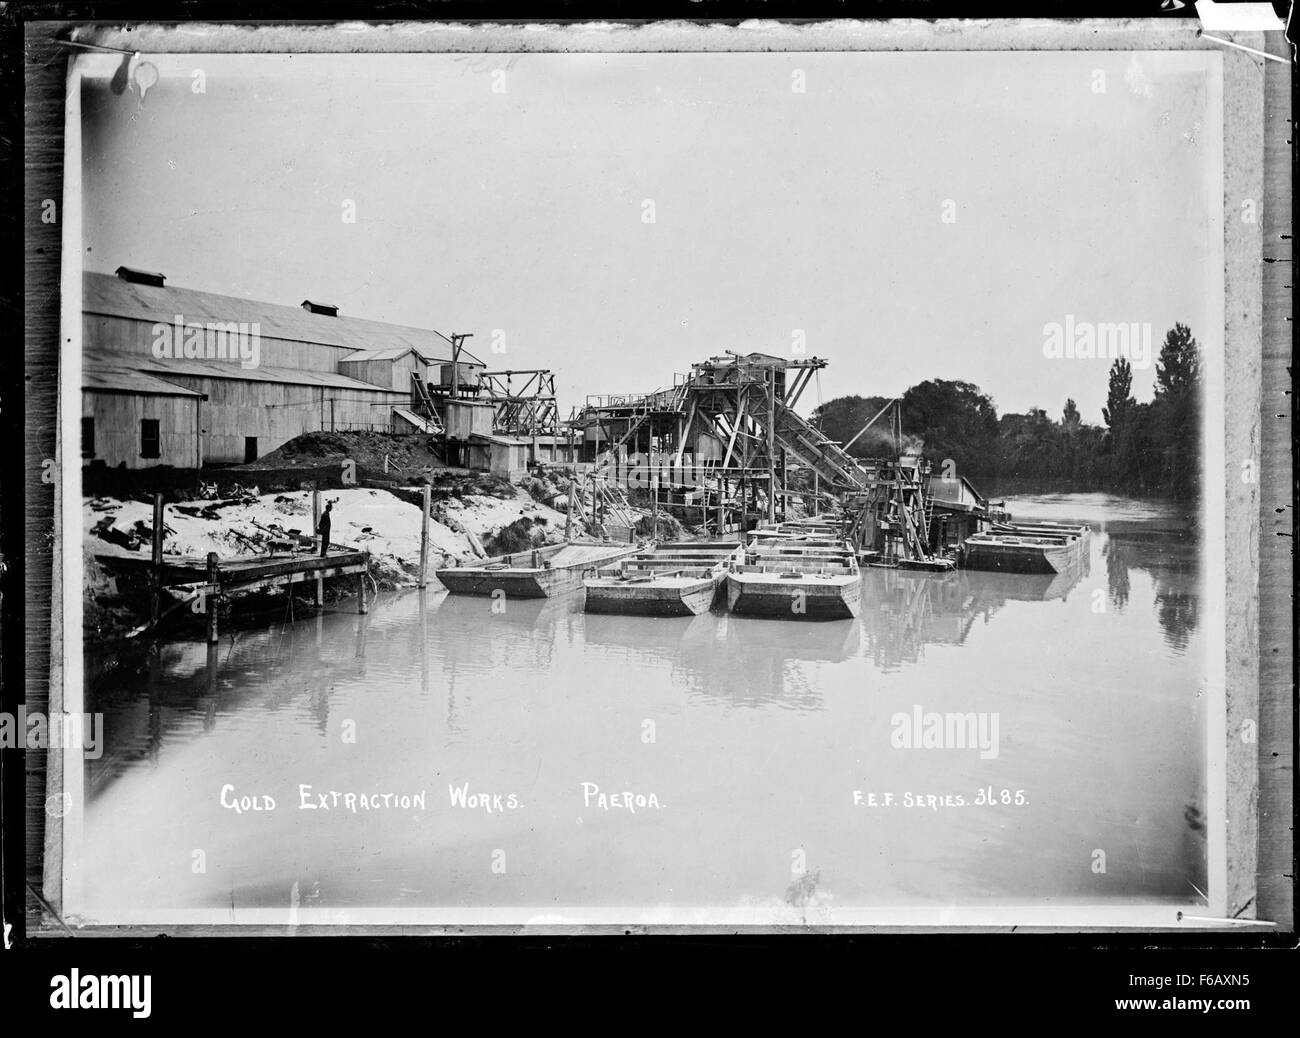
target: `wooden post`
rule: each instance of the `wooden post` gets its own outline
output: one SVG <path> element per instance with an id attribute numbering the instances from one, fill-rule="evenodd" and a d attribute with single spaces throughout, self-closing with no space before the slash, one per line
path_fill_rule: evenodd
<path id="1" fill-rule="evenodd" d="M 742 468 L 740 475 L 740 532 L 745 533 L 745 520 L 749 518 L 749 458 L 746 454 L 745 463 L 745 468 Z"/>
<path id="2" fill-rule="evenodd" d="M 207 556 L 207 580 L 209 587 L 205 604 L 207 617 L 207 639 L 209 643 L 216 643 L 218 639 L 217 600 L 216 588 L 218 581 L 218 555 L 214 552 L 209 552 Z"/>
<path id="3" fill-rule="evenodd" d="M 321 525 L 321 490 L 312 490 L 312 532 L 315 537 L 312 541 L 316 545 L 317 551 L 323 548 L 328 552 L 329 545 L 319 544 Z M 316 607 L 325 606 L 325 581 L 316 577 Z M 292 593 L 292 587 L 288 590 Z"/>
<path id="4" fill-rule="evenodd" d="M 367 614 L 366 589 L 365 583 L 367 574 L 363 571 L 358 573 L 357 578 L 358 602 L 358 614 Z"/>
<path id="5" fill-rule="evenodd" d="M 780 500 L 780 513 L 783 520 L 789 517 L 787 508 L 788 500 L 788 453 L 785 447 L 781 448 L 781 474 L 780 483 L 782 494 Z"/>
<path id="6" fill-rule="evenodd" d="M 163 561 L 164 525 L 164 514 L 163 497 L 161 493 L 155 493 L 153 503 L 153 521 L 151 552 L 151 561 L 153 590 L 151 604 L 151 622 L 156 623 L 160 617 L 163 576 L 162 559 Z"/>
<path id="7" fill-rule="evenodd" d="M 813 490 L 812 513 L 814 516 L 819 514 L 820 507 L 819 494 L 819 475 L 818 471 L 815 467 L 813 470 Z"/>
<path id="8" fill-rule="evenodd" d="M 571 540 L 571 534 L 574 506 L 574 495 L 576 491 L 576 481 L 570 478 L 568 492 L 566 501 L 567 505 L 567 509 L 565 531 L 565 541 Z"/>
<path id="9" fill-rule="evenodd" d="M 422 589 L 427 586 L 427 570 L 429 523 L 431 503 L 431 486 L 426 483 L 423 489 L 422 498 L 422 508 L 420 552 L 419 574 L 418 587 Z"/>
<path id="10" fill-rule="evenodd" d="M 769 371 L 769 398 L 767 440 L 768 468 L 768 495 L 767 518 L 769 522 L 774 522 L 776 518 L 776 471 L 775 438 L 776 370 L 774 366 Z"/>
<path id="11" fill-rule="evenodd" d="M 659 474 L 657 468 L 652 467 L 651 473 L 652 485 L 652 529 L 651 540 L 658 540 L 659 496 Z"/>

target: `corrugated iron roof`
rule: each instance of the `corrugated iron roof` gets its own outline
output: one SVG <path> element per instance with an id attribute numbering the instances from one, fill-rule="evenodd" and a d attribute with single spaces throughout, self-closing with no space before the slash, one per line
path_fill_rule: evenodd
<path id="1" fill-rule="evenodd" d="M 116 371 L 130 373 L 146 373 L 165 379 L 167 375 L 268 382 L 381 392 L 409 399 L 409 394 L 375 385 L 337 373 L 302 369 L 261 366 L 245 369 L 238 362 L 230 361 L 187 359 L 160 360 L 147 355 L 111 354 L 87 354 L 85 365 L 100 371 Z"/>
<path id="2" fill-rule="evenodd" d="M 414 352 L 423 359 L 428 360 L 418 349 L 408 348 L 396 348 L 377 350 L 363 350 L 348 355 L 339 363 L 348 363 L 381 360 L 395 360 L 400 359 L 410 353 Z"/>
<path id="3" fill-rule="evenodd" d="M 161 395 L 202 398 L 204 394 L 165 381 L 140 371 L 123 368 L 104 368 L 83 366 L 82 379 L 83 389 L 104 392 L 121 392 L 148 395 Z"/>
<path id="4" fill-rule="evenodd" d="M 467 438 L 471 441 L 482 441 L 500 445 L 521 446 L 530 446 L 530 440 L 516 437 L 495 434 L 471 433 Z"/>
<path id="5" fill-rule="evenodd" d="M 179 287 L 131 283 L 113 275 L 86 271 L 83 278 L 83 311 L 91 313 L 171 324 L 178 313 L 187 322 L 258 322 L 262 337 L 317 343 L 356 350 L 415 349 L 426 358 L 451 361 L 452 341 L 435 330 L 410 327 L 354 317 L 315 315 L 300 307 L 256 301 Z M 467 350 L 460 350 L 463 363 L 484 364 Z"/>

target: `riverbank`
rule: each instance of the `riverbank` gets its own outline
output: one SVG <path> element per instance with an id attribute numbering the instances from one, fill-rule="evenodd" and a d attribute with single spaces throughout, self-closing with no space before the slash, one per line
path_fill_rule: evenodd
<path id="1" fill-rule="evenodd" d="M 430 492 L 428 579 L 436 586 L 436 568 L 532 549 L 602 532 L 567 514 L 568 475 L 561 473 L 529 474 L 515 484 L 487 473 L 435 466 L 415 467 L 425 457 L 418 449 L 375 434 L 311 434 L 266 457 L 265 467 L 241 466 L 166 481 L 163 554 L 203 561 L 213 551 L 223 560 L 263 557 L 292 545 L 296 553 L 314 551 L 313 489 L 319 490 L 321 507 L 331 503 L 331 542 L 333 549 L 370 552 L 370 577 L 376 590 L 393 590 L 418 584 L 423 493 Z M 153 531 L 152 487 L 135 485 L 130 492 L 94 494 L 83 499 L 83 626 L 87 639 L 118 639 L 143 632 L 148 622 L 152 590 L 137 563 L 150 557 Z M 293 612 L 283 587 L 239 594 L 238 622 L 264 622 L 263 617 Z M 653 535 L 652 506 L 628 505 L 625 512 L 639 537 Z M 660 510 L 657 529 L 660 537 L 691 536 L 681 523 Z M 347 596 L 353 589 L 326 583 L 325 601 Z M 338 485 L 347 464 L 362 486 Z M 298 585 L 294 598 L 310 599 L 315 585 Z M 332 476 L 324 486 L 310 477 L 322 471 Z M 184 609 L 167 624 L 185 623 Z M 116 560 L 134 560 L 134 565 L 115 565 Z"/>
<path id="2" fill-rule="evenodd" d="M 535 498 L 527 489 L 480 473 L 440 478 L 433 487 L 429 531 L 429 572 L 444 565 L 561 542 L 565 536 L 566 514 Z M 203 559 L 212 551 L 224 559 L 268 554 L 272 541 L 290 541 L 309 551 L 314 531 L 310 489 L 273 493 L 245 492 L 236 497 L 170 502 L 165 509 L 163 554 Z M 83 500 L 86 634 L 108 638 L 136 627 L 147 617 L 148 601 L 114 564 L 114 560 L 148 558 L 152 540 L 152 503 L 101 495 Z M 331 543 L 337 548 L 370 552 L 370 574 L 379 590 L 413 586 L 419 578 L 422 486 L 385 488 L 363 487 L 321 491 L 321 501 L 332 503 Z M 554 484 L 534 480 L 534 491 L 555 501 Z"/>

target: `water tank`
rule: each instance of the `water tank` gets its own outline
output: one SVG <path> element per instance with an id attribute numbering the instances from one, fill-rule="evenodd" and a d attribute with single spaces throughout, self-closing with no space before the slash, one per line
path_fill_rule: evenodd
<path id="1" fill-rule="evenodd" d="M 462 362 L 458 364 L 448 362 L 441 365 L 440 374 L 440 381 L 442 386 L 451 387 L 453 380 L 453 368 L 459 368 L 459 384 L 461 388 L 475 388 L 479 387 L 478 367 Z"/>

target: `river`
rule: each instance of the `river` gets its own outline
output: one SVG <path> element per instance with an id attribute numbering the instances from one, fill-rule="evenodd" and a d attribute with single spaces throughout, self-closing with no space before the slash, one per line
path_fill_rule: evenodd
<path id="1" fill-rule="evenodd" d="M 1205 636 L 1198 623 L 1201 578 L 1195 534 L 1173 508 L 1099 494 L 1009 498 L 1016 520 L 1085 520 L 1094 530 L 1085 567 L 1059 578 L 962 571 L 940 575 L 866 569 L 860 619 L 822 622 L 735 617 L 720 611 L 682 620 L 585 615 L 581 596 L 500 603 L 436 591 L 382 593 L 364 616 L 346 599 L 296 623 L 224 633 L 219 645 L 165 641 L 135 653 L 87 654 L 87 709 L 105 713 L 105 752 L 89 762 L 81 871 L 83 919 L 103 921 L 180 910 L 321 909 L 345 920 L 354 909 L 517 908 L 520 920 L 585 908 L 715 910 L 741 908 L 778 916 L 888 906 L 1192 903 L 1205 888 Z M 959 728 L 925 745 L 932 715 L 974 716 L 964 745 Z"/>

